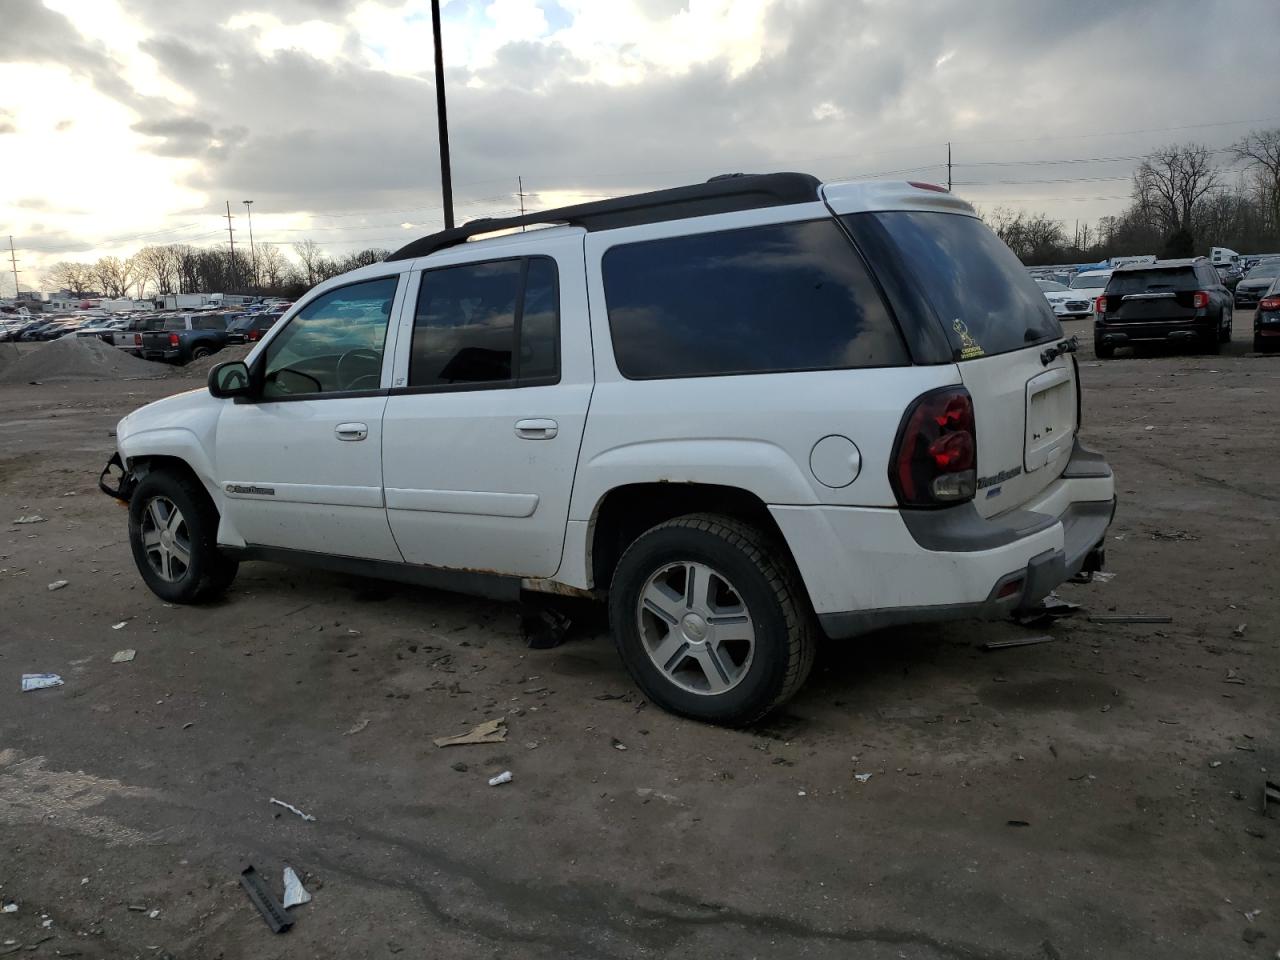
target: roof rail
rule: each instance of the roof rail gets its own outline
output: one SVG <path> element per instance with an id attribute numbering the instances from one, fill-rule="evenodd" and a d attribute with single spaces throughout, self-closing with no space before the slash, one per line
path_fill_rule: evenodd
<path id="1" fill-rule="evenodd" d="M 532 225 L 567 224 L 594 231 L 708 215 L 814 201 L 818 199 L 819 179 L 807 174 L 785 172 L 769 174 L 731 174 L 714 177 L 708 182 L 552 209 L 513 217 L 476 219 L 458 227 L 425 236 L 402 247 L 388 257 L 388 261 L 415 259 L 460 244 L 478 235 Z"/>

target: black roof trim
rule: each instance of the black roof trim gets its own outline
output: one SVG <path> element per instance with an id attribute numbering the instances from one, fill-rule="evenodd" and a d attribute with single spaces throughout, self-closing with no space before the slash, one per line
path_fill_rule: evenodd
<path id="1" fill-rule="evenodd" d="M 425 236 L 404 246 L 388 257 L 388 261 L 415 259 L 464 242 L 477 235 L 524 226 L 558 223 L 580 226 L 589 231 L 595 231 L 723 213 L 816 201 L 821 181 L 808 174 L 784 172 L 769 174 L 733 174 L 714 177 L 709 182 L 575 205 L 512 217 L 476 219 L 458 227 Z"/>

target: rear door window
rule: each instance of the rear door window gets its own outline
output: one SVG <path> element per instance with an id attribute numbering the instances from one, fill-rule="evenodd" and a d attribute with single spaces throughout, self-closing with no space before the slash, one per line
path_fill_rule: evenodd
<path id="1" fill-rule="evenodd" d="M 967 360 L 1016 350 L 1062 337 L 1062 329 L 1046 299 L 1015 254 L 977 217 L 931 212 L 895 211 L 849 215 L 845 219 L 856 237 L 870 226 L 859 221 L 866 217 L 887 233 L 893 248 L 936 315 L 948 337 L 956 360 Z"/>
<path id="2" fill-rule="evenodd" d="M 670 378 L 902 365 L 909 363 L 907 351 L 885 304 L 856 250 L 833 219 L 763 226 L 616 245 L 603 254 L 602 268 L 612 341 L 619 370 L 628 379 Z"/>

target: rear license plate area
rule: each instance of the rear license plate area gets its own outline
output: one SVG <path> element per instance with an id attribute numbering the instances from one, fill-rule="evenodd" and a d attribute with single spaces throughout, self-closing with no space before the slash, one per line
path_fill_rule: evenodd
<path id="1" fill-rule="evenodd" d="M 1028 472 L 1037 470 L 1068 451 L 1074 437 L 1076 404 L 1075 389 L 1068 368 L 1055 368 L 1034 378 L 1027 383 L 1026 404 L 1026 431 L 1024 445 L 1024 469 Z"/>

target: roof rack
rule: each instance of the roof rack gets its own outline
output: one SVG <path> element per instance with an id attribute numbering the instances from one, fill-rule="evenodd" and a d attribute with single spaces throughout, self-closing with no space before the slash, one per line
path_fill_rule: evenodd
<path id="1" fill-rule="evenodd" d="M 567 224 L 594 231 L 738 211 L 814 201 L 818 199 L 819 179 L 807 174 L 785 172 L 769 174 L 728 174 L 715 177 L 703 183 L 569 206 L 512 217 L 476 219 L 458 227 L 425 236 L 402 247 L 388 257 L 388 261 L 415 259 L 460 244 L 477 235 L 525 226 L 552 224 Z"/>

